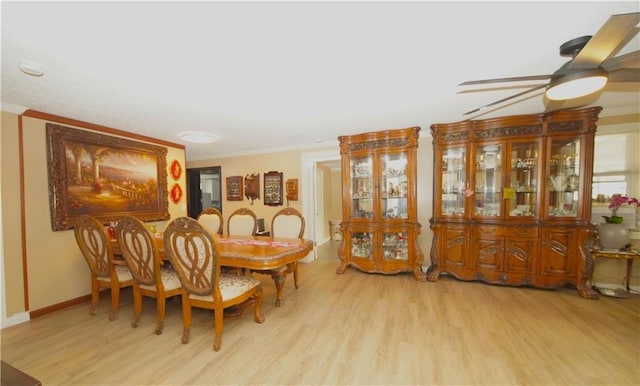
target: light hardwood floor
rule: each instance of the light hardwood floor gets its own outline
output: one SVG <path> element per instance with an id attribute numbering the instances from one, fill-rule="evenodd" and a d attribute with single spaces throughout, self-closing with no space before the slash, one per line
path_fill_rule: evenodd
<path id="1" fill-rule="evenodd" d="M 408 274 L 390 276 L 367 274 L 349 268 L 344 275 L 336 275 L 337 257 L 332 252 L 313 263 L 300 265 L 300 288 L 295 290 L 291 276 L 286 281 L 284 308 L 274 308 L 275 292 L 272 281 L 264 275 L 256 275 L 264 283 L 265 297 L 263 308 L 266 318 L 265 324 L 255 324 L 251 311 L 225 321 L 221 352 L 213 352 L 213 317 L 209 310 L 194 310 L 191 340 L 186 346 L 181 343 L 181 314 L 179 301 L 169 301 L 163 335 L 155 336 L 155 302 L 145 298 L 141 326 L 134 330 L 130 325 L 132 313 L 131 292 L 125 290 L 119 320 L 108 321 L 109 293 L 102 295 L 97 316 L 88 315 L 88 304 L 72 307 L 2 330 L 2 359 L 48 385 L 208 385 L 212 384 L 327 385 L 427 385 L 432 384 L 469 385 L 625 385 L 640 384 L 640 294 L 624 299 L 602 297 L 595 301 L 579 298 L 574 289 L 543 290 L 505 287 L 459 281 L 445 277 L 436 283 L 418 283 Z"/>

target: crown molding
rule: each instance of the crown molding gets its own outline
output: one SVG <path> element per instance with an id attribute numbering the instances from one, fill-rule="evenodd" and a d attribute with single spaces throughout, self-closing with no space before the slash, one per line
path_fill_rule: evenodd
<path id="1" fill-rule="evenodd" d="M 1 103 L 1 110 L 19 115 L 23 114 L 28 108 L 23 106 L 16 105 L 2 102 L 4 103 Z"/>

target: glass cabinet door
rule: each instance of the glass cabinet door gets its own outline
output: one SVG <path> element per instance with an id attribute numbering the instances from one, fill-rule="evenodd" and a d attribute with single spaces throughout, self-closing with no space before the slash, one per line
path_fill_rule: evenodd
<path id="1" fill-rule="evenodd" d="M 576 217 L 578 208 L 580 176 L 579 164 L 580 162 L 580 138 L 559 139 L 551 139 L 550 151 L 549 174 L 549 182 L 546 184 L 549 198 L 547 212 L 550 217 Z"/>
<path id="2" fill-rule="evenodd" d="M 450 147 L 443 150 L 442 158 L 441 185 L 441 214 L 445 216 L 464 216 L 465 212 L 465 193 L 467 177 L 466 174 L 466 149 L 463 145 L 459 147 Z"/>
<path id="3" fill-rule="evenodd" d="M 511 216 L 517 216 L 534 217 L 536 213 L 536 204 L 538 188 L 538 183 L 537 179 L 539 167 L 539 146 L 537 141 L 530 142 L 515 142 L 511 144 L 509 177 L 510 187 L 505 192 L 505 199 L 508 199 L 507 215 Z"/>
<path id="4" fill-rule="evenodd" d="M 408 232 L 391 232 L 389 233 L 383 233 L 383 238 L 382 242 L 383 248 L 383 259 L 388 260 L 408 260 L 409 255 L 408 236 Z"/>
<path id="5" fill-rule="evenodd" d="M 351 214 L 352 218 L 373 218 L 373 170 L 372 159 L 369 155 L 364 157 L 354 157 L 350 159 L 351 181 Z"/>
<path id="6" fill-rule="evenodd" d="M 476 148 L 475 155 L 475 203 L 474 216 L 489 216 L 491 217 L 501 216 L 502 186 L 503 181 L 502 170 L 503 148 L 502 144 L 487 144 L 485 145 L 480 145 Z"/>
<path id="7" fill-rule="evenodd" d="M 350 232 L 350 238 L 351 256 L 359 258 L 373 259 L 373 246 L 374 234 L 367 232 Z"/>
<path id="8" fill-rule="evenodd" d="M 387 154 L 381 156 L 381 183 L 380 187 L 382 204 L 381 211 L 382 218 L 400 218 L 404 219 L 408 218 L 407 205 L 408 196 L 407 173 L 407 158 L 405 153 Z"/>

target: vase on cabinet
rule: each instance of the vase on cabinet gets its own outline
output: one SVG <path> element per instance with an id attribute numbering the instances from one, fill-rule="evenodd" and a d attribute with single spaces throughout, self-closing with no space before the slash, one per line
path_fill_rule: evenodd
<path id="1" fill-rule="evenodd" d="M 608 223 L 601 223 L 596 226 L 598 232 L 601 249 L 619 250 L 624 248 L 629 242 L 629 231 L 626 224 Z"/>

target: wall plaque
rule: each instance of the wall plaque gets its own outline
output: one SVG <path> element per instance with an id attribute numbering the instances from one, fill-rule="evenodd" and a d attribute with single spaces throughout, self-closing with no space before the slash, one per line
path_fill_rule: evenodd
<path id="1" fill-rule="evenodd" d="M 260 176 L 257 172 L 252 174 L 247 174 L 244 179 L 244 183 L 245 195 L 251 202 L 252 205 L 253 201 L 260 198 L 260 180 L 259 178 Z"/>
<path id="2" fill-rule="evenodd" d="M 243 180 L 242 176 L 231 176 L 226 178 L 226 192 L 228 201 L 243 201 Z"/>
<path id="3" fill-rule="evenodd" d="M 264 173 L 264 201 L 265 205 L 278 206 L 283 204 L 283 172 L 271 171 L 267 173 Z"/>

